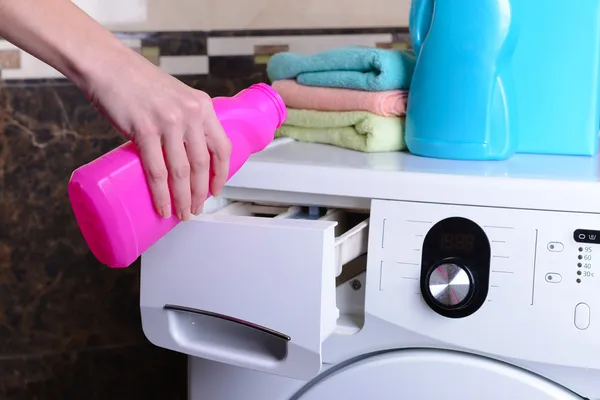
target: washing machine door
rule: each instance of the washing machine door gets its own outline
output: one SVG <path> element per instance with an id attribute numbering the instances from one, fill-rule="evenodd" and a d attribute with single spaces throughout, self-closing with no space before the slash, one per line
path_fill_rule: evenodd
<path id="1" fill-rule="evenodd" d="M 331 399 L 358 400 L 368 399 L 387 400 L 409 399 L 414 400 L 432 400 L 436 399 L 459 400 L 497 400 L 516 399 L 539 400 L 583 400 L 579 396 L 559 385 L 523 369 L 490 359 L 461 353 L 436 350 L 400 350 L 371 356 L 333 368 L 309 383 L 289 400 L 327 400 Z"/>

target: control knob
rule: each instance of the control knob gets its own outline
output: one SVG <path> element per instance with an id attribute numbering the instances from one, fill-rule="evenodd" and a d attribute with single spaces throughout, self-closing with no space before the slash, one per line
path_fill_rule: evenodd
<path id="1" fill-rule="evenodd" d="M 463 267 L 455 263 L 443 263 L 434 268 L 429 275 L 427 283 L 429 293 L 431 300 L 439 306 L 445 309 L 453 309 L 458 307 L 469 301 L 473 291 L 473 282 L 470 273 Z"/>

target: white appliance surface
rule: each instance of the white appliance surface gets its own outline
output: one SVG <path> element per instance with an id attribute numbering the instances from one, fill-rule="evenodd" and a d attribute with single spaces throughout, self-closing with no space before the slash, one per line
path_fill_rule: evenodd
<path id="1" fill-rule="evenodd" d="M 600 167 L 599 158 L 521 155 L 503 162 L 468 162 L 426 159 L 403 153 L 365 154 L 323 145 L 300 143 L 283 138 L 252 158 L 228 184 L 221 198 L 208 200 L 205 215 L 178 226 L 142 256 L 141 297 L 142 324 L 146 335 L 156 345 L 190 355 L 190 400 L 245 400 L 398 399 L 501 400 L 508 399 L 553 400 L 600 399 L 600 274 L 597 259 L 600 255 Z"/>
<path id="2" fill-rule="evenodd" d="M 540 209 L 561 209 L 573 211 L 597 212 L 600 189 L 600 157 L 551 156 L 518 154 L 506 161 L 479 162 L 475 161 L 442 160 L 420 157 L 402 152 L 368 154 L 329 146 L 291 141 L 287 139 L 277 139 L 271 147 L 260 153 L 252 156 L 249 161 L 228 183 L 223 195 L 244 193 L 243 189 L 303 194 L 309 193 L 319 198 L 323 196 L 343 197 L 355 199 L 382 199 Z"/>

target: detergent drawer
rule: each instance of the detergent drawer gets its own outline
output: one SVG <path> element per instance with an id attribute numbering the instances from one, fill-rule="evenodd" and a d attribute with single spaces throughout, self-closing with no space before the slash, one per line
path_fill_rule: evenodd
<path id="1" fill-rule="evenodd" d="M 321 370 L 321 344 L 335 331 L 339 313 L 336 304 L 336 278 L 341 272 L 344 264 L 367 252 L 368 215 L 324 208 L 270 206 L 242 203 L 232 203 L 218 211 L 179 225 L 157 243 L 142 256 L 141 281 L 141 309 L 143 329 L 149 340 L 155 345 L 194 356 L 298 379 L 311 379 Z"/>

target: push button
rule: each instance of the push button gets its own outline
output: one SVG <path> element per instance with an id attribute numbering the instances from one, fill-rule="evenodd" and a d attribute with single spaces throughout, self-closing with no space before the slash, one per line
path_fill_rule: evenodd
<path id="1" fill-rule="evenodd" d="M 551 242 L 547 245 L 547 249 L 552 252 L 562 252 L 564 248 L 563 244 L 559 242 Z"/>
<path id="2" fill-rule="evenodd" d="M 590 324 L 590 317 L 591 311 L 589 306 L 585 303 L 578 303 L 575 308 L 574 319 L 574 323 L 577 328 L 581 330 L 584 330 L 588 328 Z"/>
<path id="3" fill-rule="evenodd" d="M 550 283 L 558 283 L 562 281 L 562 277 L 560 274 L 556 273 L 549 273 L 545 275 L 545 280 Z"/>
<path id="4" fill-rule="evenodd" d="M 600 231 L 594 230 L 590 230 L 578 229 L 574 231 L 573 237 L 575 241 L 581 243 L 600 244 Z"/>

